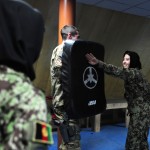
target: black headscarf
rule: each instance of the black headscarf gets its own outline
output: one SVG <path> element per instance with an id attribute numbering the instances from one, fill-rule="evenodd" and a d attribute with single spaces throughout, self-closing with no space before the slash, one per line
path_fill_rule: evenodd
<path id="1" fill-rule="evenodd" d="M 130 56 L 130 64 L 129 68 L 136 68 L 140 70 L 141 68 L 142 70 L 142 65 L 141 64 L 139 55 L 135 52 L 133 51 L 125 51 L 124 55 L 123 53 L 123 58 L 126 54 Z"/>
<path id="2" fill-rule="evenodd" d="M 28 4 L 25 2 L 21 0 L 0 0 L 0 65 L 6 65 L 9 67 L 14 69 L 14 70 L 22 72 L 26 74 L 32 81 L 35 77 L 35 74 L 33 68 L 33 63 L 38 59 L 42 44 L 44 29 L 44 23 L 43 18 L 39 11 L 38 10 L 33 8 Z"/>

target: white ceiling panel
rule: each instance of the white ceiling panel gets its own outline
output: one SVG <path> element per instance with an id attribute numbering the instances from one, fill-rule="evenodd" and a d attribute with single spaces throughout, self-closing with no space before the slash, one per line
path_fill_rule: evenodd
<path id="1" fill-rule="evenodd" d="M 122 11 L 128 8 L 128 5 L 114 2 L 112 1 L 104 1 L 97 3 L 96 6 L 103 7 L 103 8 L 112 9 L 118 11 Z"/>
<path id="2" fill-rule="evenodd" d="M 148 1 L 148 2 L 137 5 L 138 8 L 141 8 L 146 9 L 150 11 L 150 1 Z"/>
<path id="3" fill-rule="evenodd" d="M 145 3 L 146 1 L 150 1 L 148 0 L 109 0 L 107 1 L 112 1 L 124 4 L 131 5 L 131 6 L 136 5 L 141 3 Z"/>
<path id="4" fill-rule="evenodd" d="M 88 4 L 92 4 L 93 5 L 97 3 L 97 2 L 104 1 L 102 0 L 78 0 L 76 1 L 81 3 Z"/>
<path id="5" fill-rule="evenodd" d="M 112 10 L 119 11 L 124 13 L 135 14 L 133 15 L 143 16 L 149 18 L 150 18 L 150 0 L 75 0 L 78 2 L 90 5 L 93 5 L 97 7 L 100 7 Z"/>

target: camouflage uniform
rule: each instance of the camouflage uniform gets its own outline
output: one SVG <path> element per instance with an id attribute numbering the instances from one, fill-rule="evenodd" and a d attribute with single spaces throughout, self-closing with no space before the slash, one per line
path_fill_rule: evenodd
<path id="1" fill-rule="evenodd" d="M 0 150 L 36 150 L 39 148 L 43 149 L 41 150 L 47 149 L 48 144 L 52 143 L 53 142 L 52 138 L 51 131 L 48 133 L 51 137 L 50 138 L 52 139 L 46 141 L 37 139 L 37 141 L 33 134 L 36 134 L 35 124 L 37 120 L 47 122 L 47 110 L 44 95 L 41 91 L 35 88 L 32 84 L 29 78 L 24 75 L 23 73 L 17 72 L 5 66 L 1 65 L 0 68 Z M 38 130 L 39 133 L 44 131 L 42 131 Z M 34 142 L 32 141 L 35 140 Z"/>
<path id="2" fill-rule="evenodd" d="M 150 85 L 147 80 L 145 80 L 142 74 L 139 69 L 134 68 L 124 69 L 120 67 L 117 67 L 113 65 L 104 63 L 99 63 L 99 67 L 103 68 L 105 73 L 118 77 L 124 80 L 125 93 L 125 97 L 128 103 L 128 110 L 130 117 L 130 121 L 129 125 L 127 138 L 126 143 L 126 150 L 148 150 L 148 131 L 150 123 Z"/>
<path id="3" fill-rule="evenodd" d="M 35 73 L 33 65 L 38 58 L 41 50 L 44 32 L 44 20 L 40 12 L 24 1 L 15 0 L 0 0 L 0 38 L 0 58 L 0 150 L 32 150 L 47 149 L 48 144 L 52 144 L 52 137 L 51 126 L 45 122 L 47 122 L 47 110 L 45 98 L 44 94 L 33 86 L 31 81 L 35 80 Z"/>
<path id="4" fill-rule="evenodd" d="M 52 99 L 53 109 L 55 114 L 58 120 L 57 120 L 59 123 L 59 125 L 65 121 L 72 127 L 76 127 L 77 130 L 78 128 L 78 131 L 76 131 L 77 136 L 80 136 L 79 133 L 79 128 L 77 120 L 68 120 L 68 119 L 63 106 L 64 104 L 64 99 L 62 97 L 63 93 L 61 85 L 61 73 L 62 61 L 62 57 L 63 47 L 64 43 L 61 43 L 63 44 L 57 46 L 53 51 L 51 59 L 50 67 L 51 81 L 52 91 L 53 101 Z M 60 149 L 65 150 L 71 150 L 80 149 L 80 145 L 79 140 L 73 140 L 67 144 L 63 142 L 62 143 L 60 147 Z"/>
<path id="5" fill-rule="evenodd" d="M 62 63 L 61 59 L 63 50 L 63 44 L 62 44 L 58 46 L 53 50 L 53 51 L 51 59 L 51 65 L 50 63 L 51 67 L 50 66 L 51 73 L 50 71 L 51 75 L 51 80 L 52 90 L 53 100 L 52 102 L 54 107 L 59 107 L 64 105 L 64 100 L 62 98 L 62 93 L 63 95 L 62 91 L 60 79 L 61 73 L 61 69 Z"/>

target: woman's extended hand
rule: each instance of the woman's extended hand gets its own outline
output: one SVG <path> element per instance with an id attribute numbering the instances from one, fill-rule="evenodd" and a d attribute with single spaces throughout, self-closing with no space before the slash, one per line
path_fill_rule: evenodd
<path id="1" fill-rule="evenodd" d="M 93 65 L 97 65 L 99 61 L 92 53 L 87 54 L 89 53 L 87 53 L 85 56 L 89 63 L 89 64 Z"/>

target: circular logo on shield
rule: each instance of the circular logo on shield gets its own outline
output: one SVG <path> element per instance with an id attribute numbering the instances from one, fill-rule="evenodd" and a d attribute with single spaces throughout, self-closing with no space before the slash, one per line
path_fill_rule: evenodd
<path id="1" fill-rule="evenodd" d="M 83 81 L 85 86 L 89 89 L 93 89 L 97 84 L 98 80 L 98 76 L 96 70 L 92 67 L 88 67 L 84 70 L 83 77 Z"/>

